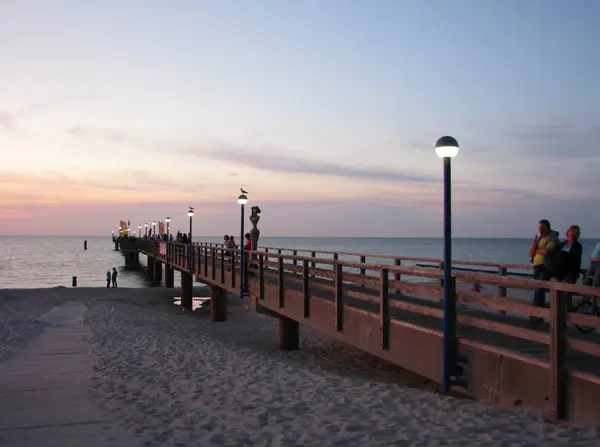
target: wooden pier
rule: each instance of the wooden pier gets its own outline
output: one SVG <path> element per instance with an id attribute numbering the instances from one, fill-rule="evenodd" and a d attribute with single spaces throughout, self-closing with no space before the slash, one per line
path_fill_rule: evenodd
<path id="1" fill-rule="evenodd" d="M 281 349 L 299 349 L 299 324 L 306 325 L 438 383 L 442 382 L 443 340 L 443 262 L 432 259 L 261 247 L 253 251 L 244 271 L 239 269 L 239 252 L 214 243 L 177 244 L 139 239 L 127 246 L 125 255 L 134 263 L 141 253 L 147 256 L 150 276 L 156 280 L 164 276 L 165 287 L 174 287 L 174 270 L 181 271 L 182 306 L 191 310 L 193 280 L 201 282 L 211 287 L 211 320 L 225 322 L 227 314 L 226 292 L 239 294 L 242 275 L 246 275 L 252 309 L 279 318 L 279 339 Z M 453 262 L 457 311 L 457 350 L 462 362 L 461 384 L 454 388 L 461 393 L 507 407 L 525 407 L 537 410 L 553 420 L 567 420 L 588 425 L 599 425 L 600 421 L 600 334 L 578 332 L 572 324 L 600 328 L 600 318 L 567 312 L 563 292 L 572 292 L 576 297 L 593 295 L 597 290 L 585 286 L 532 280 L 527 277 L 530 266 L 464 261 Z M 549 308 L 533 307 L 522 297 L 531 295 L 538 286 L 548 289 Z M 543 317 L 545 323 L 529 324 L 529 316 Z M 470 289 L 475 282 L 484 288 L 479 292 Z"/>

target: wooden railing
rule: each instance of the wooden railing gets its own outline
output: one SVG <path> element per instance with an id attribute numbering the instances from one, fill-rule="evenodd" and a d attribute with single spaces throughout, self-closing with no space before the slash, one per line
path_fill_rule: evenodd
<path id="1" fill-rule="evenodd" d="M 353 312 L 379 317 L 381 349 L 388 349 L 392 317 L 390 311 L 394 309 L 440 320 L 444 317 L 439 302 L 445 297 L 442 285 L 443 274 L 442 270 L 419 266 L 404 266 L 401 262 L 406 260 L 431 263 L 440 261 L 427 258 L 406 258 L 389 256 L 276 248 L 265 249 L 253 252 L 243 274 L 251 276 L 255 290 L 251 291 L 259 304 L 265 302 L 266 287 L 277 287 L 279 299 L 273 311 L 286 308 L 286 289 L 293 288 L 301 293 L 304 313 L 299 318 L 310 319 L 312 300 L 322 292 L 332 296 L 335 303 L 335 322 L 337 331 L 343 331 L 345 313 L 350 300 L 364 304 L 364 306 L 351 305 Z M 528 266 L 469 261 L 453 261 L 456 265 L 492 267 L 498 270 L 486 272 L 453 272 L 453 286 L 457 304 L 457 320 L 461 331 L 473 328 L 503 335 L 545 346 L 552 379 L 551 405 L 558 414 L 564 410 L 567 370 L 565 358 L 567 349 L 585 356 L 600 357 L 600 344 L 595 334 L 585 335 L 566 328 L 569 323 L 600 329 L 600 318 L 567 312 L 565 301 L 565 293 L 587 297 L 598 293 L 597 289 L 579 285 L 506 276 L 509 268 L 527 270 Z M 223 244 L 196 243 L 191 246 L 191 258 L 189 244 L 168 243 L 165 261 L 183 269 L 190 269 L 189 260 L 193 258 L 193 271 L 202 279 L 216 283 L 232 291 L 238 291 L 240 276 L 238 250 L 225 248 Z M 549 308 L 533 307 L 521 298 L 511 296 L 513 290 L 533 291 L 539 287 L 549 292 Z M 481 309 L 513 314 L 523 317 L 539 317 L 549 322 L 550 328 L 548 332 L 537 327 L 519 327 L 512 316 L 495 316 L 481 313 Z M 158 257 L 158 245 L 150 241 L 140 241 L 137 247 L 149 254 Z M 460 285 L 481 284 L 496 293 L 470 291 Z M 365 262 L 368 257 L 377 260 L 393 260 L 394 265 Z M 576 368 L 574 374 L 582 378 L 592 377 L 588 371 Z M 517 347 L 511 348 L 517 357 L 532 358 Z M 358 257 L 360 263 L 340 259 L 340 255 Z M 330 259 L 316 256 L 318 254 L 332 255 Z M 410 281 L 409 278 L 421 278 L 421 282 Z M 311 253 L 307 257 L 300 253 Z"/>

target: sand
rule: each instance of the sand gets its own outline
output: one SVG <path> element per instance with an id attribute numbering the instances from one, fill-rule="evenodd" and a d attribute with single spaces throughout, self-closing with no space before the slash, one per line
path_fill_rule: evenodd
<path id="1" fill-rule="evenodd" d="M 600 431 L 544 422 L 540 417 L 529 413 L 504 410 L 489 404 L 439 395 L 433 391 L 436 387 L 419 377 L 303 327 L 300 351 L 286 353 L 277 349 L 276 320 L 245 309 L 238 297 L 231 300 L 229 322 L 210 323 L 207 310 L 181 314 L 169 303 L 175 291 L 167 289 L 57 289 L 42 290 L 0 290 L 0 362 L 17 355 L 44 331 L 44 324 L 34 322 L 39 315 L 66 301 L 81 301 L 87 308 L 84 323 L 90 330 L 90 353 L 95 367 L 88 390 L 98 407 L 123 429 L 136 434 L 141 445 L 154 446 L 364 446 L 431 446 L 446 445 L 533 446 L 600 445 Z"/>

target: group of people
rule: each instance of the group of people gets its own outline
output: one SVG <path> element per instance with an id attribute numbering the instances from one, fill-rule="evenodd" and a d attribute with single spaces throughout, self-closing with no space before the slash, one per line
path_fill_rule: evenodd
<path id="1" fill-rule="evenodd" d="M 117 281 L 118 271 L 113 267 L 112 271 L 112 275 L 110 270 L 107 270 L 106 275 L 107 286 L 105 287 L 109 288 L 112 282 L 112 287 L 116 288 L 117 286 Z"/>
<path id="2" fill-rule="evenodd" d="M 224 244 L 226 248 L 231 249 L 235 249 L 239 248 L 235 240 L 234 236 L 224 235 L 223 240 L 224 238 Z M 246 251 L 248 251 L 252 250 L 252 243 L 250 233 L 246 233 L 244 236 L 245 241 L 244 243 L 244 247 Z"/>
<path id="3" fill-rule="evenodd" d="M 533 279 L 548 281 L 554 278 L 556 281 L 574 284 L 580 276 L 583 248 L 579 240 L 581 233 L 580 227 L 576 225 L 571 225 L 565 234 L 566 240 L 560 241 L 559 233 L 551 228 L 550 221 L 543 219 L 538 222 L 538 234 L 533 238 L 529 253 L 534 270 Z M 583 278 L 583 285 L 600 286 L 600 243 L 598 243 L 591 255 L 590 264 Z M 545 288 L 539 288 L 534 291 L 533 305 L 542 308 L 545 304 Z M 566 300 L 568 308 L 572 311 L 572 294 L 566 293 Z M 530 322 L 538 322 L 543 321 L 541 317 L 530 317 Z"/>

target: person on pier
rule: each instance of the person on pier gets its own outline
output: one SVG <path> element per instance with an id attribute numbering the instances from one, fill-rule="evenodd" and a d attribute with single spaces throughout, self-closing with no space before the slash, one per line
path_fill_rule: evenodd
<path id="1" fill-rule="evenodd" d="M 112 276 L 112 287 L 116 288 L 117 286 L 117 277 L 118 273 L 116 269 L 116 268 L 113 267 Z"/>
<path id="2" fill-rule="evenodd" d="M 583 248 L 579 240 L 581 232 L 579 225 L 571 225 L 565 234 L 568 237 L 566 241 L 559 243 L 557 250 L 546 255 L 545 260 L 545 267 L 555 279 L 559 282 L 575 284 L 579 277 L 581 268 L 581 261 Z M 569 310 L 573 310 L 572 301 L 572 293 L 565 292 L 565 301 Z"/>
<path id="3" fill-rule="evenodd" d="M 545 262 L 546 255 L 556 249 L 558 245 L 558 233 L 551 229 L 550 221 L 543 219 L 538 222 L 538 229 L 539 237 L 537 234 L 533 239 L 529 254 L 532 259 L 533 265 L 533 279 L 547 281 L 551 279 L 552 273 L 546 269 Z M 544 307 L 546 291 L 544 287 L 535 289 L 532 304 L 537 307 Z M 529 322 L 542 322 L 543 318 L 531 316 Z"/>
<path id="4" fill-rule="evenodd" d="M 584 285 L 590 285 L 594 287 L 600 287 L 600 243 L 598 243 L 590 257 L 590 264 L 586 272 L 583 282 Z"/>
<path id="5" fill-rule="evenodd" d="M 252 249 L 252 244 L 251 237 L 250 233 L 246 233 L 245 236 L 245 247 L 246 251 L 251 251 Z"/>
<path id="6" fill-rule="evenodd" d="M 109 288 L 111 284 L 111 274 L 110 270 L 107 270 L 106 274 L 107 286 L 105 287 Z"/>

